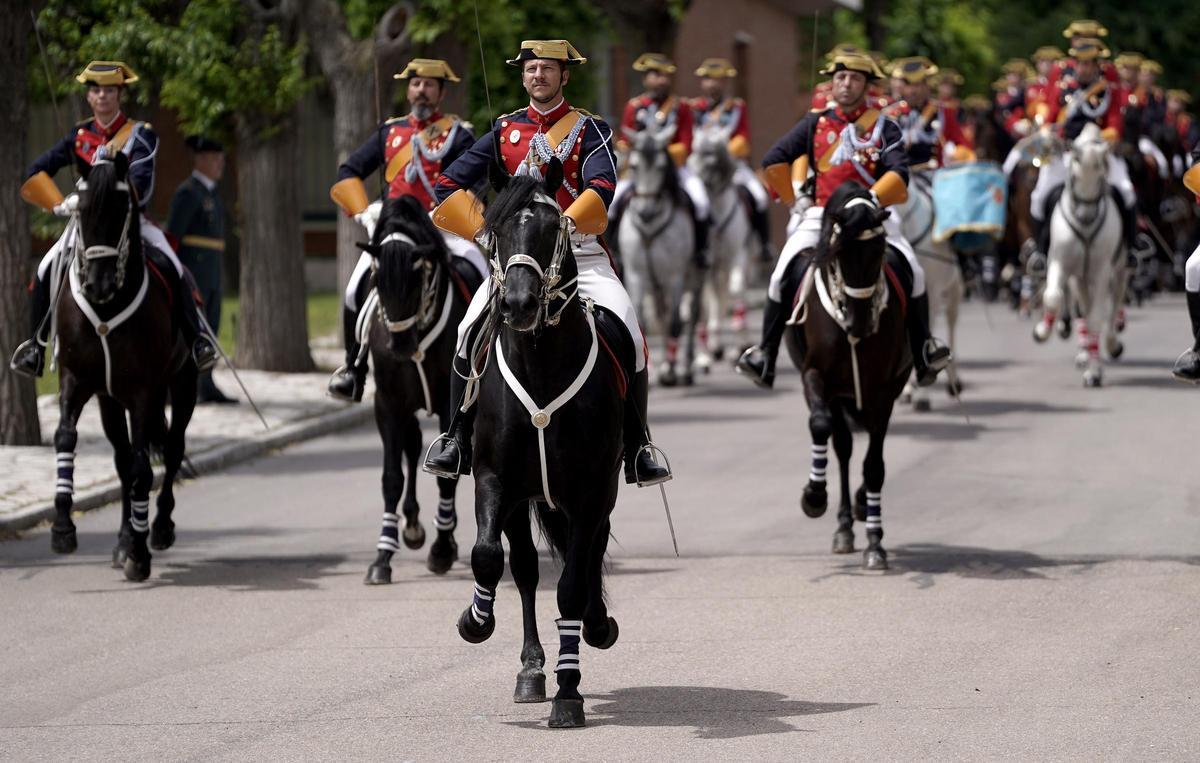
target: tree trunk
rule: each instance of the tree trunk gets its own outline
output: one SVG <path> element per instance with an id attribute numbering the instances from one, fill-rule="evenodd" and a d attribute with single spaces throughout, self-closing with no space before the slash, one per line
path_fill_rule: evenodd
<path id="1" fill-rule="evenodd" d="M 334 145 L 337 163 L 341 163 L 366 139 L 374 135 L 377 112 L 383 119 L 391 115 L 375 109 L 375 83 L 369 51 L 371 43 L 368 39 L 365 71 L 356 71 L 347 67 L 328 77 L 334 98 Z M 366 240 L 366 232 L 360 224 L 339 211 L 337 217 L 337 279 L 339 294 L 344 288 L 362 252 L 355 243 Z M 367 193 L 370 198 L 376 198 L 380 185 L 372 178 L 367 178 Z"/>
<path id="2" fill-rule="evenodd" d="M 29 329 L 27 284 L 30 273 L 30 235 L 28 211 L 18 191 L 24 180 L 28 113 L 27 82 L 23 72 L 28 71 L 29 42 L 32 36 L 32 20 L 30 13 L 36 3 L 16 0 L 15 6 L 6 11 L 7 21 L 0 28 L 0 70 L 15 74 L 0 80 L 0 101 L 6 105 L 0 112 L 0 134 L 6 136 L 7 148 L 0 152 L 0 445 L 41 445 L 34 383 L 9 370 L 8 360 L 18 344 L 28 336 Z"/>
<path id="3" fill-rule="evenodd" d="M 240 366 L 278 372 L 306 372 L 314 369 L 308 342 L 303 244 L 300 222 L 299 182 L 298 113 L 279 121 L 280 131 L 265 139 L 261 137 L 261 130 L 240 119 L 237 127 L 238 149 L 238 221 L 242 233 L 237 361 Z"/>
<path id="4" fill-rule="evenodd" d="M 888 0 L 865 0 L 862 14 L 869 46 L 871 50 L 884 50 L 886 29 L 884 21 L 884 17 L 889 10 Z"/>

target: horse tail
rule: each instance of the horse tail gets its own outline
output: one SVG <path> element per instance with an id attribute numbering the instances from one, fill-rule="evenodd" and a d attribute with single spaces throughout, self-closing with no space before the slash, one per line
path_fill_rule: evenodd
<path id="1" fill-rule="evenodd" d="M 533 512 L 537 518 L 540 533 L 554 558 L 561 561 L 567 550 L 569 539 L 569 530 L 568 519 L 564 512 L 552 510 L 544 503 L 538 502 L 536 508 Z"/>

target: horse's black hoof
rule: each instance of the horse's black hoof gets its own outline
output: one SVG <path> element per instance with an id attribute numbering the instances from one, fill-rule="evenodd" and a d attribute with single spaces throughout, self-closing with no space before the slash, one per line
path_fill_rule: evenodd
<path id="1" fill-rule="evenodd" d="M 1109 357 L 1114 361 L 1120 359 L 1124 352 L 1124 345 L 1120 342 L 1116 342 L 1109 353 Z"/>
<path id="2" fill-rule="evenodd" d="M 390 566 L 377 564 L 374 564 L 369 567 L 368 572 L 364 580 L 365 585 L 386 585 L 392 583 L 392 570 Z"/>
<path id="3" fill-rule="evenodd" d="M 678 382 L 678 378 L 673 371 L 668 373 L 664 373 L 660 376 L 659 381 L 660 385 L 664 387 L 675 387 Z"/>
<path id="4" fill-rule="evenodd" d="M 916 412 L 921 412 L 923 413 L 931 411 L 931 402 L 926 398 L 922 397 L 913 401 L 913 410 Z"/>
<path id="5" fill-rule="evenodd" d="M 864 551 L 863 565 L 863 569 L 869 571 L 885 571 L 889 569 L 886 551 L 882 547 L 876 548 L 869 548 Z"/>
<path id="6" fill-rule="evenodd" d="M 460 636 L 469 643 L 476 644 L 486 641 L 494 632 L 496 623 L 494 616 L 489 615 L 483 624 L 479 625 L 473 616 L 472 610 L 469 606 L 463 612 L 458 621 L 458 631 Z"/>
<path id="7" fill-rule="evenodd" d="M 155 550 L 165 550 L 171 548 L 174 544 L 176 539 L 175 528 L 175 523 L 170 520 L 159 520 L 152 525 L 149 539 L 150 547 Z"/>
<path id="8" fill-rule="evenodd" d="M 123 568 L 128 557 L 128 550 L 119 544 L 114 547 L 112 554 L 112 567 L 115 569 L 123 569 Z"/>
<path id="9" fill-rule="evenodd" d="M 582 637 L 587 644 L 597 649 L 606 649 L 610 648 L 617 642 L 619 635 L 619 630 L 617 622 L 613 617 L 609 616 L 607 622 L 606 632 L 594 633 L 585 624 L 582 629 Z"/>
<path id="10" fill-rule="evenodd" d="M 852 513 L 855 520 L 861 522 L 865 522 L 866 518 L 867 505 L 866 490 L 865 485 L 859 487 L 855 494 L 855 499 Z"/>
<path id="11" fill-rule="evenodd" d="M 442 575 L 449 571 L 454 563 L 458 558 L 458 549 L 457 544 L 452 535 L 439 533 L 438 537 L 432 545 L 427 560 L 427 569 L 434 574 Z"/>
<path id="12" fill-rule="evenodd" d="M 548 724 L 549 728 L 580 728 L 586 726 L 582 699 L 563 699 L 555 698 L 552 702 L 552 707 Z"/>
<path id="13" fill-rule="evenodd" d="M 123 568 L 125 578 L 130 581 L 135 582 L 142 582 L 146 580 L 150 577 L 151 569 L 151 555 L 147 553 L 144 559 L 138 559 L 131 555 L 126 558 Z"/>
<path id="14" fill-rule="evenodd" d="M 689 387 L 694 385 L 694 373 L 689 372 L 682 375 L 681 380 L 682 386 Z"/>
<path id="15" fill-rule="evenodd" d="M 835 532 L 833 539 L 832 552 L 835 554 L 848 554 L 854 552 L 854 536 L 852 530 L 848 529 L 840 529 Z"/>
<path id="16" fill-rule="evenodd" d="M 524 669 L 518 674 L 513 699 L 514 703 L 539 703 L 547 701 L 546 688 L 546 676 L 542 670 L 535 668 Z"/>
<path id="17" fill-rule="evenodd" d="M 411 524 L 406 525 L 402 533 L 402 539 L 406 547 L 412 550 L 420 549 L 424 544 L 426 540 L 426 533 L 423 527 L 419 522 L 414 520 Z"/>
<path id="18" fill-rule="evenodd" d="M 712 356 L 715 361 L 722 361 L 725 357 L 725 347 L 717 347 L 712 350 Z"/>
<path id="19" fill-rule="evenodd" d="M 78 547 L 77 535 L 75 526 L 64 529 L 60 529 L 56 527 L 52 527 L 51 534 L 51 547 L 53 552 L 57 554 L 70 554 L 75 552 Z"/>
<path id="20" fill-rule="evenodd" d="M 816 488 L 811 482 L 803 490 L 801 501 L 801 508 L 806 516 L 812 518 L 817 518 L 823 516 L 826 511 L 828 503 L 828 494 L 823 484 Z"/>

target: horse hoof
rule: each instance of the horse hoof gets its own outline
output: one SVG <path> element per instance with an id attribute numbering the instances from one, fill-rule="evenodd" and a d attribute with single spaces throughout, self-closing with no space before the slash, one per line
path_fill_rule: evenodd
<path id="1" fill-rule="evenodd" d="M 53 552 L 57 554 L 72 554 L 77 550 L 78 546 L 76 529 L 72 526 L 64 530 L 56 528 L 52 528 L 51 533 L 51 547 Z"/>
<path id="2" fill-rule="evenodd" d="M 114 547 L 112 554 L 112 567 L 115 569 L 123 569 L 123 568 L 128 557 L 128 551 L 119 544 Z"/>
<path id="3" fill-rule="evenodd" d="M 838 529 L 833 536 L 833 541 L 832 552 L 835 554 L 846 554 L 853 553 L 854 549 L 854 536 L 852 530 L 848 529 Z"/>
<path id="4" fill-rule="evenodd" d="M 717 347 L 712 351 L 712 355 L 715 361 L 722 361 L 725 357 L 725 347 Z"/>
<path id="5" fill-rule="evenodd" d="M 386 585 L 392 583 L 392 571 L 391 566 L 374 564 L 369 567 L 368 572 L 364 580 L 365 585 Z"/>
<path id="6" fill-rule="evenodd" d="M 454 563 L 458 558 L 458 545 L 452 536 L 446 535 L 444 540 L 439 536 L 432 545 L 427 560 L 427 569 L 434 574 L 442 575 L 449 571 Z"/>
<path id="7" fill-rule="evenodd" d="M 552 702 L 552 707 L 548 724 L 549 728 L 580 728 L 585 726 L 585 719 L 582 699 L 563 699 L 555 698 Z"/>
<path id="8" fill-rule="evenodd" d="M 603 634 L 603 638 L 597 637 L 597 635 L 591 632 L 586 625 L 583 626 L 582 635 L 585 642 L 590 646 L 597 649 L 609 649 L 616 643 L 619 636 L 619 630 L 618 625 L 614 618 L 610 616 L 607 619 L 607 633 Z"/>
<path id="9" fill-rule="evenodd" d="M 824 486 L 815 489 L 811 484 L 805 486 L 801 499 L 801 508 L 806 516 L 812 518 L 817 518 L 823 516 L 826 511 L 828 502 L 828 496 Z"/>
<path id="10" fill-rule="evenodd" d="M 151 557 L 147 553 L 145 558 L 140 560 L 135 558 L 131 555 L 126 558 L 123 567 L 124 575 L 127 580 L 134 582 L 142 582 L 146 580 L 150 577 L 151 569 Z"/>
<path id="11" fill-rule="evenodd" d="M 1074 360 L 1074 362 L 1076 369 L 1081 370 L 1085 369 L 1088 365 L 1090 361 L 1090 354 L 1085 350 L 1077 354 Z"/>
<path id="12" fill-rule="evenodd" d="M 162 522 L 157 521 L 152 525 L 149 542 L 152 549 L 157 550 L 165 550 L 171 548 L 174 544 L 176 539 L 175 528 L 175 523 L 169 519 Z"/>
<path id="13" fill-rule="evenodd" d="M 514 703 L 539 703 L 547 701 L 546 688 L 546 677 L 543 671 L 535 668 L 522 670 L 518 675 L 513 698 Z"/>
<path id="14" fill-rule="evenodd" d="M 459 619 L 457 627 L 460 636 L 469 643 L 476 644 L 486 641 L 493 633 L 495 629 L 495 617 L 490 615 L 481 626 L 472 615 L 472 610 L 469 606 L 463 612 Z"/>
<path id="15" fill-rule="evenodd" d="M 866 518 L 867 504 L 866 491 L 865 486 L 860 486 L 855 493 L 855 499 L 853 509 L 853 516 L 856 521 L 865 522 Z"/>
<path id="16" fill-rule="evenodd" d="M 1070 338 L 1072 331 L 1072 325 L 1070 320 L 1061 320 L 1059 323 L 1058 332 L 1059 336 L 1062 340 L 1066 340 Z"/>
<path id="17" fill-rule="evenodd" d="M 1085 388 L 1098 388 L 1102 387 L 1102 377 L 1098 374 L 1085 374 L 1083 380 Z"/>
<path id="18" fill-rule="evenodd" d="M 1033 339 L 1038 343 L 1043 343 L 1047 341 L 1050 335 L 1050 330 L 1045 323 L 1040 322 L 1034 326 L 1032 333 Z"/>
<path id="19" fill-rule="evenodd" d="M 964 388 L 964 386 L 961 380 L 954 382 L 947 382 L 947 392 L 949 396 L 956 398 L 960 396 Z"/>
<path id="20" fill-rule="evenodd" d="M 919 398 L 913 401 L 913 410 L 916 412 L 926 413 L 931 411 L 931 402 L 926 398 Z"/>
<path id="21" fill-rule="evenodd" d="M 1109 355 L 1112 360 L 1118 360 L 1123 355 L 1124 347 L 1123 343 L 1116 341 L 1110 349 L 1109 347 Z"/>
<path id="22" fill-rule="evenodd" d="M 889 569 L 886 551 L 882 548 L 869 548 L 864 551 L 863 565 L 863 569 L 869 571 L 885 571 Z"/>
<path id="23" fill-rule="evenodd" d="M 426 538 L 426 533 L 422 525 L 414 519 L 411 523 L 406 525 L 402 533 L 402 539 L 406 547 L 412 550 L 420 549 L 424 545 Z"/>
<path id="24" fill-rule="evenodd" d="M 689 372 L 681 375 L 681 382 L 682 386 L 689 387 L 694 385 L 694 377 L 693 373 Z"/>
<path id="25" fill-rule="evenodd" d="M 903 404 L 910 404 L 913 398 L 912 385 L 911 383 L 906 385 L 901 394 L 899 401 Z"/>

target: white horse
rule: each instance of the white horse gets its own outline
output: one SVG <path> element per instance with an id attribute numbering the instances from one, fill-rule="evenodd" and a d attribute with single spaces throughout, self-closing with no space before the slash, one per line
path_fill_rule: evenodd
<path id="1" fill-rule="evenodd" d="M 1109 356 L 1115 360 L 1123 353 L 1123 346 L 1117 336 L 1117 315 L 1124 302 L 1126 260 L 1120 212 L 1115 207 L 1106 178 L 1110 147 L 1095 124 L 1087 124 L 1069 149 L 1069 171 L 1062 197 L 1052 213 L 1046 287 L 1043 299 L 1045 310 L 1042 321 L 1034 327 L 1034 340 L 1042 343 L 1049 337 L 1064 303 L 1064 289 L 1068 287 L 1081 316 L 1078 329 L 1082 350 L 1076 363 L 1084 368 L 1084 386 L 1097 387 L 1102 384 L 1102 367 L 1099 352 L 1101 336 Z"/>
<path id="2" fill-rule="evenodd" d="M 692 308 L 684 315 L 684 296 L 697 291 L 699 285 L 694 266 L 695 232 L 689 203 L 679 183 L 676 169 L 666 149 L 676 130 L 672 127 L 656 134 L 647 129 L 633 136 L 628 168 L 633 182 L 632 197 L 619 222 L 619 246 L 624 262 L 626 286 L 644 329 L 648 327 L 645 308 L 647 297 L 652 298 L 657 326 L 665 340 L 665 359 L 658 368 L 658 381 L 665 386 L 673 386 L 682 379 L 684 385 L 692 385 L 695 354 L 695 328 L 699 310 Z M 679 357 L 679 340 L 686 330 L 685 358 L 681 364 Z"/>
<path id="3" fill-rule="evenodd" d="M 914 173 L 909 185 L 910 192 L 905 203 L 895 209 L 901 220 L 903 236 L 911 243 L 924 272 L 929 305 L 931 334 L 940 315 L 947 323 L 946 341 L 953 352 L 956 346 L 956 327 L 964 291 L 963 279 L 957 256 L 947 241 L 934 241 L 935 215 L 931 189 L 931 179 L 927 173 Z M 912 401 L 915 410 L 928 411 L 931 407 L 928 390 L 917 386 L 910 381 L 901 398 Z M 957 395 L 961 385 L 953 362 L 947 370 L 947 385 L 952 394 Z"/>
<path id="4" fill-rule="evenodd" d="M 734 181 L 736 161 L 727 149 L 731 131 L 717 126 L 696 129 L 693 140 L 693 151 L 688 161 L 692 170 L 705 185 L 710 201 L 709 267 L 703 281 L 702 302 L 707 338 L 702 344 L 697 360 L 698 367 L 707 372 L 714 358 L 719 361 L 724 355 L 724 323 L 728 321 L 728 327 L 739 352 L 751 343 L 745 319 L 745 296 L 748 261 L 754 236 L 748 211 Z"/>

